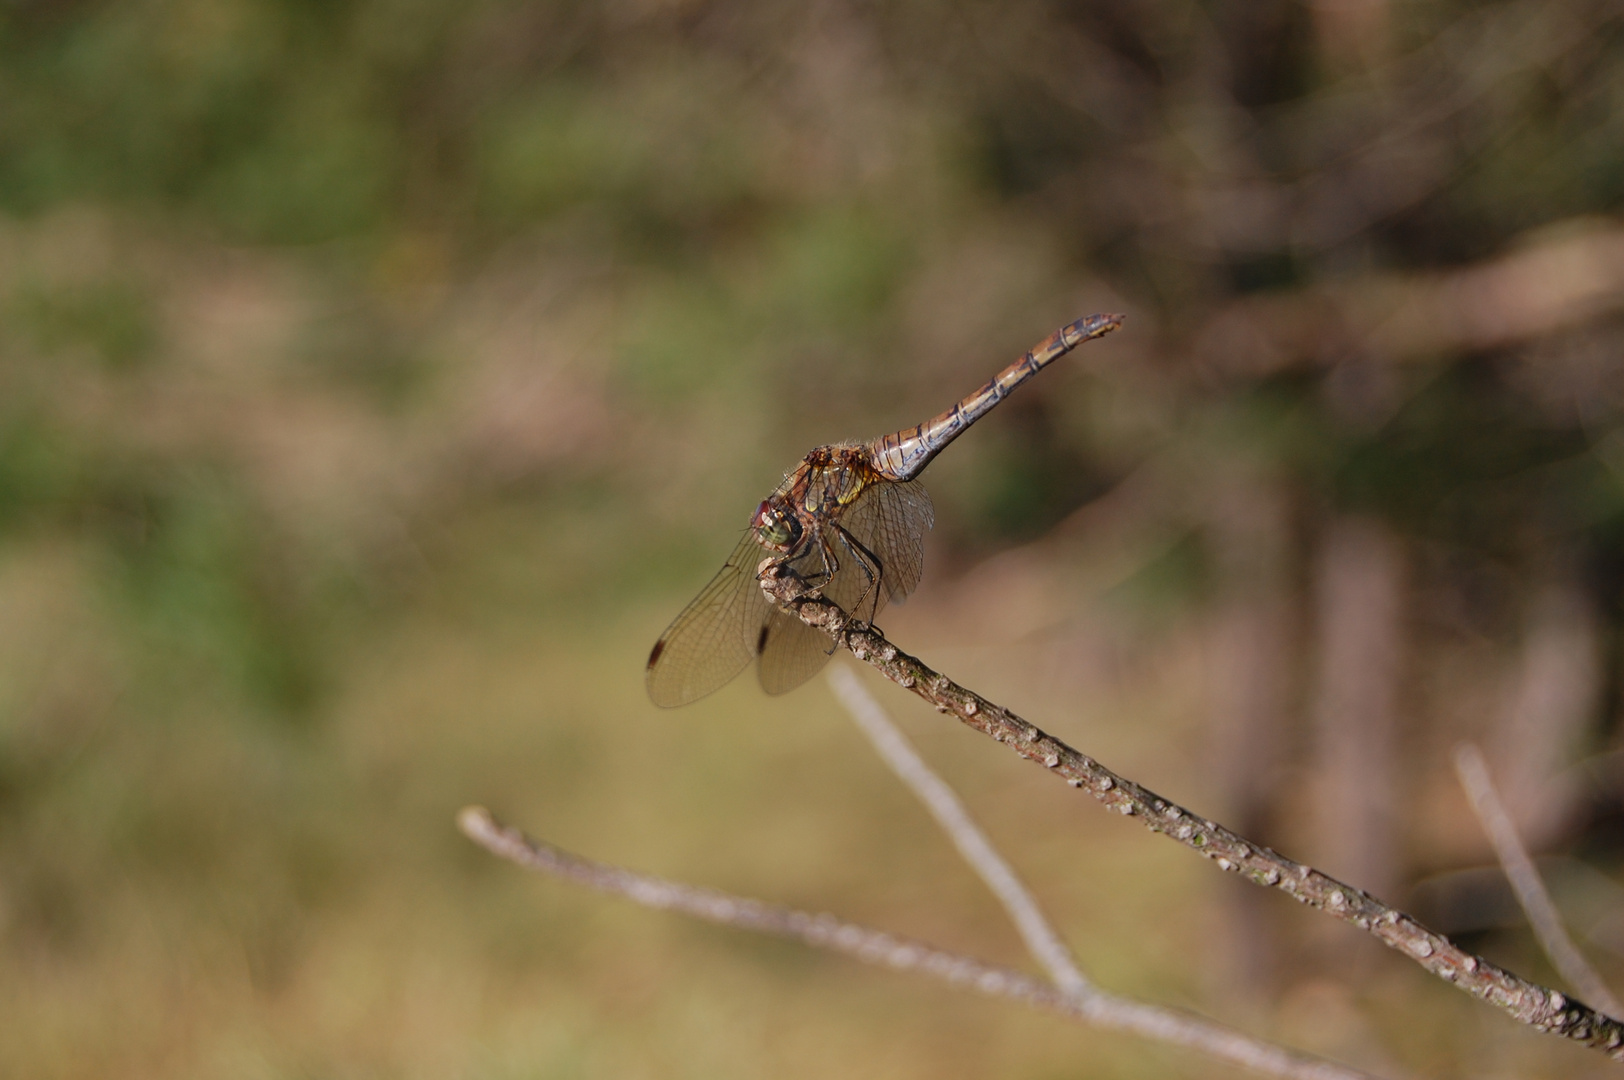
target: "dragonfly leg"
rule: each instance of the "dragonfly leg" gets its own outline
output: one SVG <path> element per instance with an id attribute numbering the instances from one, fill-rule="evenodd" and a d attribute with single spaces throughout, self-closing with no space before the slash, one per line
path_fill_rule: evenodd
<path id="1" fill-rule="evenodd" d="M 839 569 L 839 564 L 827 542 L 820 534 L 809 534 L 798 549 L 774 559 L 772 565 L 795 576 L 808 589 L 822 589 L 830 583 Z M 807 564 L 814 552 L 821 558 L 821 565 L 815 569 Z"/>
<path id="2" fill-rule="evenodd" d="M 806 558 L 816 551 L 822 559 L 823 567 L 821 571 L 809 574 L 797 574 L 808 588 L 820 589 L 830 584 L 840 569 L 840 562 L 827 536 L 821 529 L 815 533 L 816 539 L 815 544 L 810 544 L 798 555 L 782 561 L 781 565 Z M 838 647 L 832 640 L 826 654 L 831 656 Z"/>
<path id="3" fill-rule="evenodd" d="M 853 607 L 852 616 L 870 625 L 877 614 L 880 597 L 879 591 L 884 573 L 883 562 L 848 530 L 836 523 L 833 527 L 841 541 L 852 554 L 867 578 L 867 584 Z M 867 619 L 863 619 L 862 612 L 865 603 L 869 603 L 869 613 Z"/>
<path id="4" fill-rule="evenodd" d="M 839 571 L 841 565 L 826 537 L 819 529 L 815 546 L 809 545 L 801 557 L 811 554 L 815 549 L 823 560 L 823 569 L 816 573 L 807 575 L 804 579 L 809 587 L 820 589 L 829 585 Z"/>
<path id="5" fill-rule="evenodd" d="M 840 564 L 822 533 L 809 532 L 804 541 L 797 549 L 772 560 L 770 572 L 785 573 L 793 576 L 808 590 L 818 590 L 828 586 L 839 570 Z M 815 567 L 811 560 L 815 554 L 820 561 Z"/>

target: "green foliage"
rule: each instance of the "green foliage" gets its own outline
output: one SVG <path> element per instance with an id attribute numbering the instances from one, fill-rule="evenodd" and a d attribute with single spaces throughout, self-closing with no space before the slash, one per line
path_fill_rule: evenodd
<path id="1" fill-rule="evenodd" d="M 377 227 L 398 206 L 400 177 L 411 159 L 405 148 L 415 132 L 399 98 L 416 79 L 430 78 L 448 13 L 425 4 L 257 2 L 253 0 L 141 0 L 87 5 L 66 18 L 39 6 L 10 11 L 0 29 L 0 90 L 9 104 L 0 122 L 0 205 L 15 213 L 39 213 L 66 199 L 107 199 L 202 212 L 239 238 L 286 243 L 319 240 Z"/>
<path id="2" fill-rule="evenodd" d="M 218 678 L 247 692 L 251 700 L 277 716 L 301 717 L 317 697 L 321 680 L 319 620 L 327 616 L 325 605 L 310 595 L 316 583 L 302 579 L 312 570 L 290 558 L 289 545 L 224 478 L 186 469 L 158 477 L 155 488 L 126 495 L 130 520 L 114 534 L 110 552 L 122 595 L 130 605 L 146 647 L 180 678 Z"/>
<path id="3" fill-rule="evenodd" d="M 37 413 L 13 407 L 0 430 L 0 526 L 8 531 L 33 524 L 42 517 L 69 514 L 84 503 L 86 491 L 94 485 L 94 471 L 87 462 L 87 447 Z"/>
<path id="4" fill-rule="evenodd" d="M 569 211 L 594 210 L 608 217 L 624 242 L 657 250 L 688 237 L 698 240 L 747 214 L 764 195 L 757 150 L 751 139 L 753 120 L 747 100 L 728 93 L 719 73 L 678 69 L 646 72 L 630 82 L 552 80 L 483 114 L 476 140 L 476 167 L 483 206 L 496 222 L 508 227 L 525 221 L 544 221 Z"/>
<path id="5" fill-rule="evenodd" d="M 1579 431 L 1554 427 L 1525 411 L 1484 365 L 1462 365 L 1443 374 L 1416 393 L 1387 424 L 1348 439 L 1341 448 L 1327 486 L 1348 508 L 1386 515 L 1420 535 L 1457 545 L 1493 548 L 1533 540 L 1523 529 L 1570 537 L 1582 527 L 1588 515 L 1575 502 L 1584 496 L 1583 478 L 1553 471 L 1554 467 L 1586 455 L 1589 443 Z M 1580 481 L 1577 491 L 1567 488 L 1572 481 Z"/>
<path id="6" fill-rule="evenodd" d="M 77 353 L 87 353 L 92 360 L 113 369 L 130 369 L 149 359 L 156 344 L 156 330 L 150 299 L 135 282 L 126 280 L 100 280 L 77 286 L 51 288 L 39 282 L 15 289 L 6 320 L 40 355 L 54 359 L 70 359 Z"/>

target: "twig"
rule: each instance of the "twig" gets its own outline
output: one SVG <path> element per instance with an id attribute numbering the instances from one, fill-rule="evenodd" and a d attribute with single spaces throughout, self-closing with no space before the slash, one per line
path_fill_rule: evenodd
<path id="1" fill-rule="evenodd" d="M 836 695 L 894 773 L 918 796 L 967 862 L 1005 907 L 1028 949 L 1063 993 L 1078 1004 L 1092 1003 L 1141 1010 L 1148 1016 L 1161 1011 L 1169 1025 L 1207 1025 L 1205 1020 L 1110 995 L 1096 987 L 1080 970 L 1071 952 L 1037 904 L 1029 889 L 973 820 L 957 795 L 929 766 L 848 667 L 837 664 L 830 669 L 829 680 Z M 1282 1049 L 1259 1040 L 1246 1063 L 1270 1072 L 1269 1067 L 1256 1063 L 1274 1060 Z M 1312 1075 L 1326 1075 L 1324 1069 L 1339 1069 L 1327 1063 L 1317 1064 Z M 1235 1034 L 1217 1026 L 1214 1030 L 1233 1040 Z"/>
<path id="2" fill-rule="evenodd" d="M 834 692 L 889 767 L 920 799 L 970 866 L 1004 906 L 1028 950 L 1062 991 L 1077 997 L 1099 992 L 1077 967 L 1073 955 L 1038 906 L 1029 890 L 981 831 L 951 788 L 931 770 L 847 666 L 838 664 L 831 667 L 829 679 Z"/>
<path id="3" fill-rule="evenodd" d="M 1131 1033 L 1204 1052 L 1215 1058 L 1289 1080 L 1374 1080 L 1366 1074 L 1252 1039 L 1243 1033 L 1197 1017 L 1095 993 L 1081 1000 L 1027 975 L 822 914 L 816 915 L 642 874 L 580 857 L 501 825 L 482 807 L 467 807 L 458 814 L 459 827 L 471 839 L 494 854 L 526 867 L 659 909 L 677 911 L 715 923 L 791 939 L 896 970 L 921 973 L 959 987 L 1044 1008 L 1097 1027 Z"/>
<path id="4" fill-rule="evenodd" d="M 1523 844 L 1494 787 L 1483 755 L 1474 743 L 1460 743 L 1453 751 L 1457 775 L 1544 952 L 1560 975 L 1585 998 L 1613 1017 L 1624 1015 L 1624 1010 L 1594 968 L 1587 962 L 1566 931 L 1551 896 Z"/>
<path id="5" fill-rule="evenodd" d="M 896 648 L 872 626 L 852 621 L 839 606 L 810 590 L 789 570 L 765 559 L 759 569 L 761 585 L 770 598 L 810 626 L 820 629 L 894 682 L 1031 761 L 1042 765 L 1120 814 L 1137 817 L 1150 830 L 1170 836 L 1216 862 L 1221 869 L 1242 874 L 1259 885 L 1276 888 L 1306 904 L 1360 927 L 1443 979 L 1496 1006 L 1523 1023 L 1605 1051 L 1616 1060 L 1624 1060 L 1624 1024 L 1554 990 L 1536 985 L 1465 951 L 1397 909 L 1305 865 L 1289 860 L 1124 778 L 1004 708 L 973 693 Z"/>
<path id="6" fill-rule="evenodd" d="M 1351 353 L 1390 362 L 1408 362 L 1511 345 L 1579 326 L 1624 307 L 1624 228 L 1592 224 L 1559 233 L 1526 237 L 1530 242 L 1509 253 L 1457 270 L 1419 274 L 1380 274 L 1344 284 L 1314 286 L 1294 293 L 1243 298 L 1222 309 L 1194 338 L 1200 359 L 1216 368 L 1253 376 L 1303 363 L 1319 363 Z"/>

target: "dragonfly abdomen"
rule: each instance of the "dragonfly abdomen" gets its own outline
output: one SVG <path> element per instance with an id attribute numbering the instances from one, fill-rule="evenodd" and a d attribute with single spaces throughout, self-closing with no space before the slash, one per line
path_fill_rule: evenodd
<path id="1" fill-rule="evenodd" d="M 1060 329 L 1000 372 L 984 385 L 939 415 L 916 426 L 872 440 L 867 446 L 871 467 L 887 480 L 902 481 L 912 479 L 949 443 L 1044 367 L 1084 342 L 1101 336 L 1120 326 L 1123 316 L 1115 314 L 1096 314 L 1076 321 Z"/>

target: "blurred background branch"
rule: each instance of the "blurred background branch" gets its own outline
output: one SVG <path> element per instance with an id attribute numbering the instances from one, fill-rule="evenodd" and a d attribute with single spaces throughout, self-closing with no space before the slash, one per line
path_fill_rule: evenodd
<path id="1" fill-rule="evenodd" d="M 1481 751 L 1472 743 L 1463 743 L 1455 749 L 1454 760 L 1459 778 L 1486 833 L 1544 951 L 1569 985 L 1607 1014 L 1615 1016 L 1624 1011 L 1608 987 L 1580 953 L 1565 928 L 1548 891 L 1519 836 L 1496 791 Z"/>
<path id="2" fill-rule="evenodd" d="M 1197 1017 L 1117 997 L 1071 979 L 1075 989 L 1060 989 L 1014 970 L 1004 969 L 822 914 L 812 914 L 642 874 L 577 856 L 498 823 L 483 807 L 465 807 L 457 821 L 464 834 L 492 853 L 531 870 L 555 876 L 656 909 L 671 910 L 733 928 L 784 937 L 900 971 L 922 973 L 961 987 L 1054 1011 L 1086 1024 L 1191 1049 L 1215 1060 L 1240 1066 L 1258 1074 L 1302 1080 L 1370 1080 L 1370 1076 L 1265 1043 Z"/>

